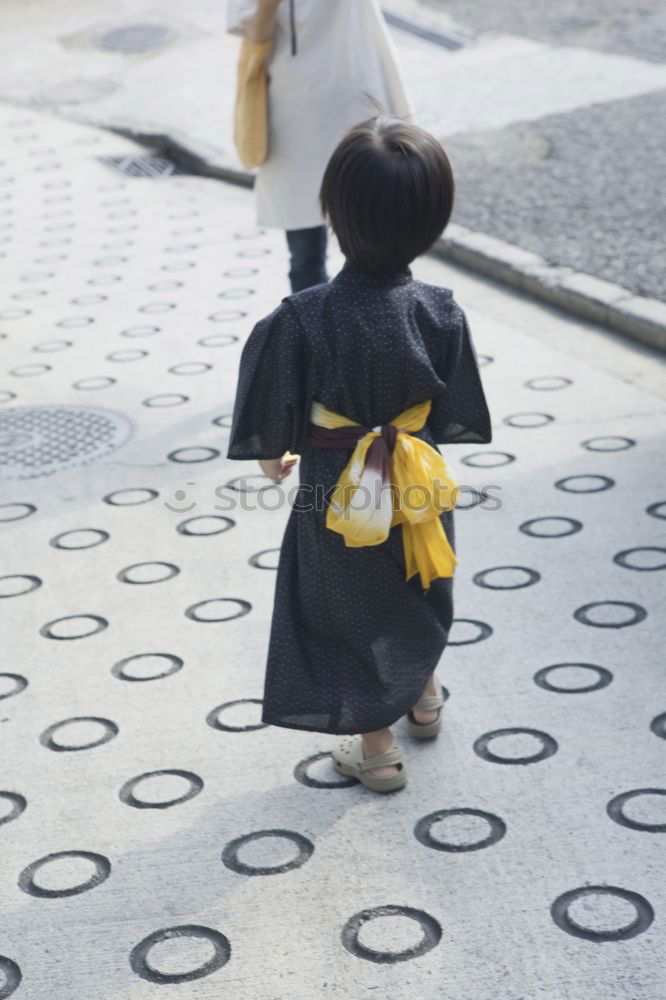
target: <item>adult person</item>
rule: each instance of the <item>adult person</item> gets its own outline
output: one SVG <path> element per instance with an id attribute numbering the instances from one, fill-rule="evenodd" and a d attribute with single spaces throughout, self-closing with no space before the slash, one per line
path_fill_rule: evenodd
<path id="1" fill-rule="evenodd" d="M 255 184 L 258 225 L 285 229 L 290 256 L 289 278 L 293 292 L 327 281 L 326 263 L 327 233 L 319 202 L 319 192 L 325 167 L 334 148 L 349 127 L 376 114 L 379 108 L 402 118 L 410 114 L 409 102 L 400 77 L 394 49 L 377 0 L 227 0 L 227 30 L 258 41 L 274 39 L 268 62 L 269 140 L 268 157 L 259 168 Z"/>

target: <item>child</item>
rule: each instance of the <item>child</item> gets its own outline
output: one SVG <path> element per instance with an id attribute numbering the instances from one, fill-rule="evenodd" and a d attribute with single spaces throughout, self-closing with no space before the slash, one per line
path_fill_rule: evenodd
<path id="1" fill-rule="evenodd" d="M 320 195 L 323 211 L 336 235 L 347 262 L 334 280 L 287 297 L 273 313 L 257 323 L 243 350 L 229 451 L 232 459 L 258 459 L 264 474 L 279 482 L 289 475 L 300 453 L 300 488 L 281 546 L 263 705 L 263 721 L 271 725 L 347 735 L 332 752 L 334 767 L 377 792 L 395 791 L 408 779 L 401 751 L 388 727 L 405 714 L 408 733 L 417 738 L 436 737 L 441 724 L 442 692 L 434 672 L 445 646 L 452 620 L 453 520 L 448 473 L 435 443 L 491 441 L 490 422 L 465 316 L 448 290 L 415 281 L 408 265 L 435 242 L 451 217 L 454 187 L 450 164 L 440 144 L 428 133 L 399 119 L 381 115 L 351 129 L 339 143 L 326 168 Z M 407 495 L 412 487 L 426 487 L 425 500 L 411 502 Z"/>

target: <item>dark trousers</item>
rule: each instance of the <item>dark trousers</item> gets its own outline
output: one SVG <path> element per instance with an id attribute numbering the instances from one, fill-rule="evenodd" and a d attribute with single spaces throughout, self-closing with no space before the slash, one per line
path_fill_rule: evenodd
<path id="1" fill-rule="evenodd" d="M 290 255 L 290 266 L 289 277 L 293 293 L 318 284 L 326 283 L 328 279 L 326 268 L 327 228 L 324 224 L 316 227 L 286 231 L 286 237 Z"/>

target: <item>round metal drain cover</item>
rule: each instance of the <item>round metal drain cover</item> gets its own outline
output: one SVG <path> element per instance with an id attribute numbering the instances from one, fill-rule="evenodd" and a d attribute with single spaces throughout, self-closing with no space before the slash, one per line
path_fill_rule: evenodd
<path id="1" fill-rule="evenodd" d="M 171 40 L 173 36 L 173 30 L 166 25 L 153 23 L 139 23 L 109 30 L 100 36 L 97 41 L 98 47 L 111 51 L 127 53 L 140 53 L 159 46 Z"/>
<path id="2" fill-rule="evenodd" d="M 0 413 L 0 479 L 22 479 L 49 475 L 57 471 L 91 463 L 101 459 L 127 442 L 133 431 L 133 424 L 126 416 L 113 410 L 70 405 L 43 405 L 11 408 Z"/>

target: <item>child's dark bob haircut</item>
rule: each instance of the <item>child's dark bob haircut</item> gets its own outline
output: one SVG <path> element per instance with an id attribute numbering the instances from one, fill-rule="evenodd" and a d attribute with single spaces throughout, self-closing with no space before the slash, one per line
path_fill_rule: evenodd
<path id="1" fill-rule="evenodd" d="M 343 253 L 351 264 L 361 270 L 374 273 L 394 273 L 405 269 L 415 258 L 429 249 L 447 225 L 453 208 L 454 180 L 448 157 L 439 142 L 426 131 L 395 117 L 380 115 L 355 126 L 343 137 L 331 157 L 325 171 L 320 193 L 321 210 L 334 230 Z"/>

